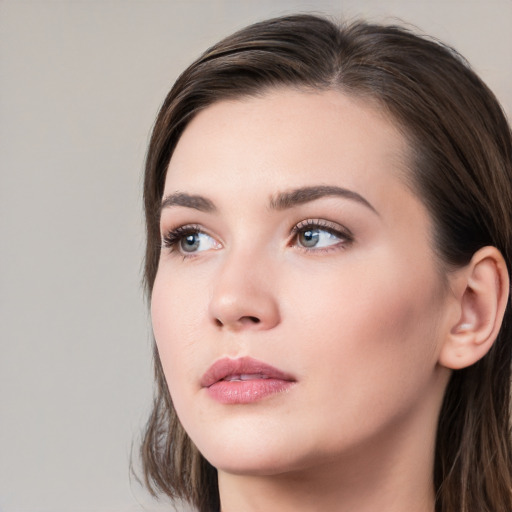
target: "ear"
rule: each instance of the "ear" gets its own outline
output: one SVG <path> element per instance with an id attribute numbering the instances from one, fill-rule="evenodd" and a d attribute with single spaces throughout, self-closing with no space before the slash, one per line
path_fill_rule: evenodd
<path id="1" fill-rule="evenodd" d="M 491 348 L 499 332 L 507 304 L 510 286 L 508 272 L 503 256 L 496 247 L 484 247 L 476 252 L 468 265 L 457 271 L 451 283 L 458 304 L 456 316 L 452 317 L 450 328 L 439 355 L 439 364 L 451 369 L 460 369 L 470 366 L 482 358 Z"/>

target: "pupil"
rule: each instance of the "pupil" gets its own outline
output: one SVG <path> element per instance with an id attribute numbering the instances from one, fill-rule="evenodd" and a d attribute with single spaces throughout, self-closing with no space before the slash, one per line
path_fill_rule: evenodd
<path id="1" fill-rule="evenodd" d="M 302 233 L 302 242 L 303 246 L 309 247 L 313 247 L 314 246 L 318 243 L 319 235 L 318 230 L 308 230 Z"/>

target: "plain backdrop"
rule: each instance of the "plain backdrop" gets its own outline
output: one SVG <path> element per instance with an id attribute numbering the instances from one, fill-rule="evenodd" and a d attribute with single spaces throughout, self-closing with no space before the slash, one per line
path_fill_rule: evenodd
<path id="1" fill-rule="evenodd" d="M 512 0 L 343 0 L 333 1 L 237 0 L 140 1 L 4 0 L 0 2 L 0 222 L 1 231 L 0 288 L 0 512 L 155 511 L 170 508 L 151 500 L 129 472 L 129 460 L 149 410 L 152 394 L 151 337 L 147 311 L 140 282 L 144 239 L 141 200 L 141 177 L 148 136 L 159 105 L 180 71 L 216 40 L 249 23 L 269 17 L 297 11 L 313 11 L 351 18 L 361 16 L 376 21 L 404 20 L 458 48 L 500 98 L 510 118 L 512 111 Z"/>

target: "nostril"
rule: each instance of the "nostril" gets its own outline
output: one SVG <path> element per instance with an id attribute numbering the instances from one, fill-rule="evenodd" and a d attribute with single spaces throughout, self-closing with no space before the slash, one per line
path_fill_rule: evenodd
<path id="1" fill-rule="evenodd" d="M 226 322 L 218 318 L 214 320 L 216 326 L 220 328 L 226 326 L 226 327 L 231 324 L 235 325 L 239 327 L 245 325 L 247 326 L 252 324 L 255 325 L 261 323 L 261 319 L 254 316 L 247 315 L 241 317 L 237 320 L 232 322 L 229 320 Z"/>

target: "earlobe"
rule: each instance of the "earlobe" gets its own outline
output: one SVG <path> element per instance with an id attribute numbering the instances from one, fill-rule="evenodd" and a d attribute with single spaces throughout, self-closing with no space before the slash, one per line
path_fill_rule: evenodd
<path id="1" fill-rule="evenodd" d="M 458 272 L 455 295 L 459 303 L 458 308 L 459 314 L 453 321 L 440 352 L 439 361 L 441 365 L 451 369 L 460 369 L 470 366 L 485 356 L 492 346 L 499 332 L 508 300 L 510 286 L 508 273 L 504 259 L 499 250 L 494 247 L 484 247 L 475 253 L 469 264 Z"/>

